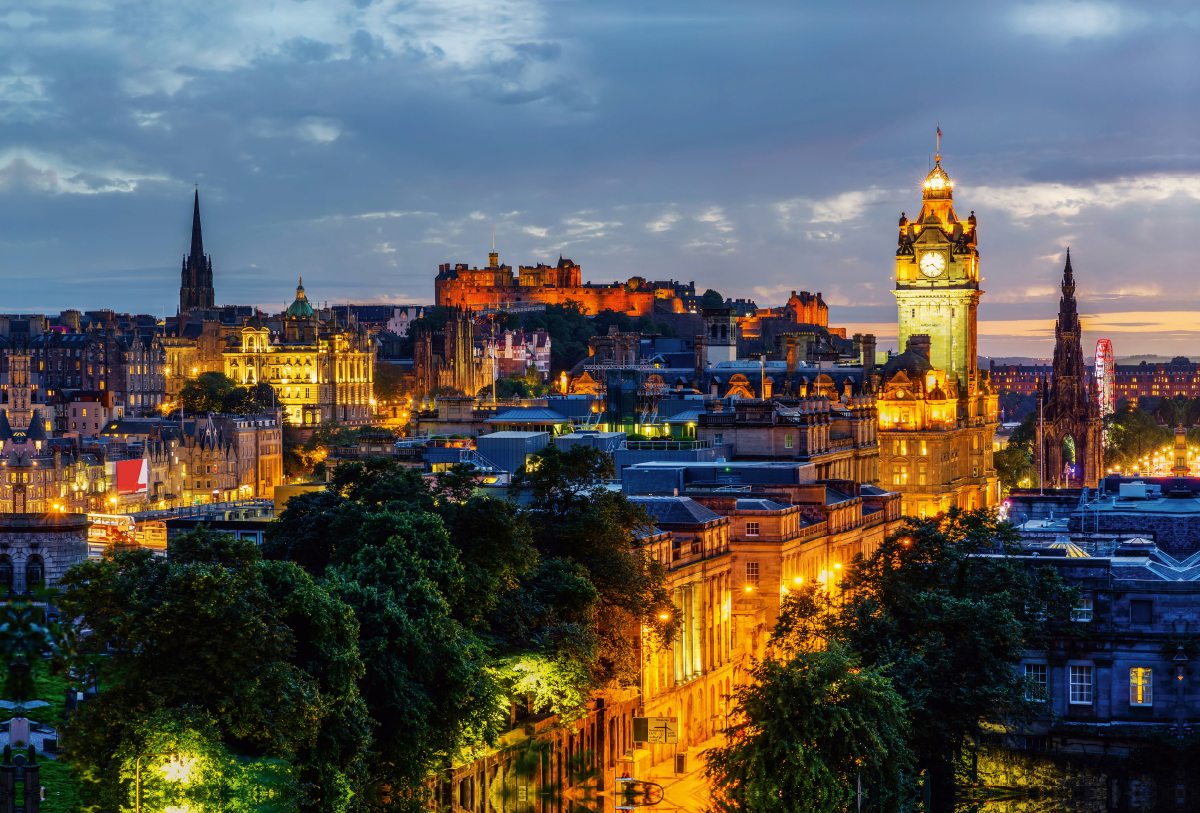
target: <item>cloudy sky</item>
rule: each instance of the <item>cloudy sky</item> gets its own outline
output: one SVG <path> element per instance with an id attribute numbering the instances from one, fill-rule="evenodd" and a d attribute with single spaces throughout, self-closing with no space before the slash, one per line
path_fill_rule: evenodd
<path id="1" fill-rule="evenodd" d="M 916 3 L 862 2 L 471 0 L 129 0 L 0 2 L 0 270 L 4 312 L 106 307 L 162 315 L 177 303 L 179 261 L 188 246 L 193 184 L 200 186 L 206 244 L 213 257 L 218 301 L 280 307 L 302 274 L 310 299 L 339 302 L 428 302 L 439 262 L 485 263 L 493 229 L 502 261 L 515 265 L 571 257 L 588 279 L 675 278 L 776 305 L 794 288 L 823 292 L 833 323 L 895 337 L 895 307 L 889 284 L 899 212 L 916 213 L 937 122 L 944 132 L 943 165 L 956 181 L 956 209 L 978 214 L 985 287 L 980 326 L 982 353 L 1048 357 L 1064 250 L 1070 245 L 1090 341 L 1108 335 L 1118 353 L 1200 353 L 1198 248 L 1200 205 L 1200 10 L 1185 2 Z"/>

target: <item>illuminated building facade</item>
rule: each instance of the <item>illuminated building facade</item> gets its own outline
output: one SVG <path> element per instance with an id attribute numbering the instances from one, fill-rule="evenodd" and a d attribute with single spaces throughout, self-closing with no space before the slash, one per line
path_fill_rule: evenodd
<path id="1" fill-rule="evenodd" d="M 650 313 L 657 307 L 676 314 L 685 311 L 681 295 L 694 295 L 694 285 L 671 281 L 648 281 L 641 277 L 632 277 L 625 283 L 602 284 L 582 283 L 580 265 L 561 257 L 555 267 L 539 264 L 532 267 L 521 266 L 515 275 L 511 266 L 500 265 L 497 252 L 491 252 L 487 268 L 473 268 L 464 263 L 440 265 L 435 281 L 435 304 L 480 310 L 495 306 L 534 303 L 553 304 L 579 303 L 585 313 L 594 315 L 605 309 L 639 316 Z"/>
<path id="2" fill-rule="evenodd" d="M 341 325 L 334 314 L 327 322 L 321 322 L 308 301 L 301 281 L 296 290 L 296 298 L 282 316 L 282 334 L 272 332 L 258 316 L 250 318 L 238 332 L 230 337 L 224 352 L 225 374 L 242 386 L 268 382 L 275 390 L 279 405 L 297 426 L 310 427 L 329 421 L 355 426 L 368 424 L 373 414 L 372 395 L 374 353 L 371 341 L 361 328 Z"/>
<path id="3" fill-rule="evenodd" d="M 998 399 L 987 377 L 977 366 L 977 308 L 981 294 L 976 219 L 973 212 L 964 223 L 955 214 L 952 197 L 953 183 L 940 165 L 940 156 L 924 182 L 922 211 L 914 222 L 901 214 L 894 275 L 900 340 L 905 349 L 882 369 L 878 398 L 880 455 L 883 486 L 902 493 L 902 510 L 907 515 L 932 516 L 955 506 L 970 510 L 998 504 L 1001 490 L 992 459 L 994 433 L 997 426 Z"/>

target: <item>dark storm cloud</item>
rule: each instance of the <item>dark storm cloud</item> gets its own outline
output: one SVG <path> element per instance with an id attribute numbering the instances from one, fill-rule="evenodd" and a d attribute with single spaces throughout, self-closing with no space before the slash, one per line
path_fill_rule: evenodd
<path id="1" fill-rule="evenodd" d="M 6 310 L 107 306 L 160 313 L 175 300 L 178 259 L 186 248 L 192 184 L 199 184 L 220 299 L 276 306 L 286 300 L 301 273 L 314 300 L 429 300 L 438 262 L 483 261 L 494 229 L 503 261 L 526 264 L 571 256 L 591 279 L 677 278 L 770 305 L 795 289 L 822 290 L 836 324 L 895 326 L 890 282 L 896 218 L 916 213 L 935 122 L 945 131 L 943 164 L 956 180 L 956 207 L 978 215 L 985 278 L 983 350 L 1045 355 L 1045 320 L 1054 316 L 1063 251 L 1070 244 L 1082 295 L 1120 345 L 1191 340 L 1169 320 L 1146 320 L 1143 313 L 1188 311 L 1200 297 L 1194 277 L 1200 192 L 1197 20 L 1186 5 L 1089 2 L 997 4 L 595 3 L 459 0 L 151 3 L 81 0 L 0 9 L 0 265 L 8 282 Z"/>

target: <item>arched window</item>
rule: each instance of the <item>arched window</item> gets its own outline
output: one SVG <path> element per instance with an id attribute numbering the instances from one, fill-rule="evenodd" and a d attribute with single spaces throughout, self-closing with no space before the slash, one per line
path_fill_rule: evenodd
<path id="1" fill-rule="evenodd" d="M 7 555 L 0 555 L 0 590 L 9 591 L 12 589 L 14 572 L 11 557 Z"/>
<path id="2" fill-rule="evenodd" d="M 44 579 L 44 567 L 42 558 L 36 554 L 30 556 L 26 563 L 26 589 L 29 590 L 41 584 Z"/>

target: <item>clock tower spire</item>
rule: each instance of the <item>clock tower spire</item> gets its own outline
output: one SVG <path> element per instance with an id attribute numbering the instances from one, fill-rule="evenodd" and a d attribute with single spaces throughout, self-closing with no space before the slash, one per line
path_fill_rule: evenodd
<path id="1" fill-rule="evenodd" d="M 987 373 L 977 370 L 977 308 L 981 296 L 975 212 L 964 221 L 956 215 L 953 198 L 954 183 L 941 165 L 940 153 L 922 185 L 922 209 L 914 222 L 901 214 L 894 273 L 900 352 L 882 370 L 878 397 L 880 458 L 884 482 L 901 494 L 901 512 L 911 516 L 930 517 L 956 506 L 966 510 L 995 507 L 1001 491 L 992 456 L 998 402 Z"/>
<path id="2" fill-rule="evenodd" d="M 905 347 L 909 336 L 925 334 L 930 337 L 932 366 L 946 372 L 948 378 L 966 385 L 977 377 L 977 344 L 976 315 L 980 295 L 976 219 L 973 212 L 965 222 L 959 219 L 953 207 L 953 182 L 940 164 L 940 154 L 922 186 L 923 198 L 920 214 L 914 222 L 902 217 L 895 261 L 895 276 L 899 321 L 899 346 Z"/>

